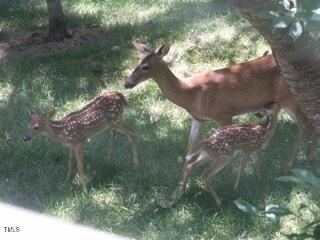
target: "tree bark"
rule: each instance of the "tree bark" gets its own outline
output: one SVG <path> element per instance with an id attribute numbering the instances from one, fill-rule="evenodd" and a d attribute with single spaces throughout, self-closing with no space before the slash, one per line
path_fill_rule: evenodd
<path id="1" fill-rule="evenodd" d="M 311 34 L 305 29 L 299 38 L 293 42 L 288 33 L 287 28 L 281 31 L 277 31 L 276 34 L 272 34 L 269 21 L 256 18 L 256 12 L 263 10 L 277 10 L 277 1 L 267 0 L 228 0 L 228 2 L 236 8 L 253 26 L 266 40 L 270 45 L 281 72 L 295 97 L 296 97 L 302 109 L 311 123 L 316 127 L 318 132 L 320 133 L 320 39 Z"/>
<path id="2" fill-rule="evenodd" d="M 67 31 L 65 24 L 63 10 L 61 2 L 61 0 L 46 0 L 47 4 L 47 9 L 49 21 L 49 33 L 47 39 L 47 41 L 61 41 L 66 38 L 69 38 L 70 36 Z"/>

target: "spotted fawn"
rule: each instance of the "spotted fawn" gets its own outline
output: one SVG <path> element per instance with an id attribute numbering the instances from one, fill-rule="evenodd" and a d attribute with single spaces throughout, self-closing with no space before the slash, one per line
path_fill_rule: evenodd
<path id="1" fill-rule="evenodd" d="M 210 166 L 203 174 L 203 178 L 209 191 L 219 206 L 221 204 L 221 200 L 214 188 L 211 179 L 215 175 L 229 163 L 230 163 L 234 154 L 239 151 L 243 153 L 243 157 L 241 160 L 239 174 L 233 189 L 237 189 L 240 181 L 241 175 L 249 158 L 256 161 L 256 165 L 257 177 L 260 178 L 259 162 L 255 151 L 265 148 L 269 140 L 273 134 L 276 127 L 278 113 L 280 109 L 276 103 L 270 103 L 265 106 L 264 114 L 266 115 L 267 119 L 263 124 L 252 124 L 248 125 L 242 124 L 229 125 L 218 129 L 209 136 L 208 138 L 201 141 L 186 155 L 186 161 L 189 163 L 184 166 L 183 173 L 183 177 L 181 189 L 182 194 L 185 190 L 187 181 L 191 172 L 195 169 L 209 160 L 214 160 Z M 198 156 L 195 161 L 191 162 L 193 156 Z"/>
<path id="2" fill-rule="evenodd" d="M 62 119 L 57 121 L 49 120 L 54 115 L 55 111 L 53 108 L 47 110 L 46 114 L 39 114 L 31 108 L 28 108 L 27 111 L 30 115 L 32 119 L 27 128 L 27 132 L 23 140 L 28 141 L 38 135 L 43 135 L 48 137 L 69 147 L 69 155 L 67 177 L 67 181 L 71 177 L 74 167 L 74 159 L 76 159 L 77 168 L 80 178 L 83 191 L 87 192 L 86 182 L 84 174 L 83 160 L 84 150 L 84 145 L 87 139 L 107 128 L 111 128 L 111 134 L 109 150 L 109 157 L 112 158 L 115 132 L 120 132 L 126 135 L 131 142 L 132 146 L 132 152 L 133 164 L 135 168 L 138 166 L 136 138 L 134 130 L 126 124 L 122 118 L 123 109 L 128 105 L 124 97 L 121 93 L 108 91 L 104 90 L 84 107 L 77 111 L 71 113 Z"/>

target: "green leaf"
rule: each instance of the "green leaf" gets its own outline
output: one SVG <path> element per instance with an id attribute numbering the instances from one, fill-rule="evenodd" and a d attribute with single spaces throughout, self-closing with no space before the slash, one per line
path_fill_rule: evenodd
<path id="1" fill-rule="evenodd" d="M 316 21 L 320 21 L 320 10 L 319 12 L 317 11 L 318 12 L 313 12 L 310 18 L 310 20 Z"/>
<path id="2" fill-rule="evenodd" d="M 307 20 L 307 22 L 306 26 L 309 32 L 310 32 L 319 37 L 320 37 L 320 22 L 318 21 L 311 20 Z"/>
<path id="3" fill-rule="evenodd" d="M 292 169 L 291 172 L 297 177 L 303 181 L 307 182 L 308 183 L 312 186 L 319 188 L 320 188 L 320 179 L 314 176 L 314 175 L 311 171 L 304 169 Z"/>
<path id="4" fill-rule="evenodd" d="M 287 11 L 284 13 L 285 15 L 290 17 L 293 18 L 297 15 L 298 11 L 297 13 L 297 8 L 293 8 L 291 9 L 288 11 Z"/>
<path id="5" fill-rule="evenodd" d="M 296 22 L 294 22 L 291 26 L 289 30 L 289 33 L 290 37 L 294 40 L 292 41 L 296 41 L 298 37 L 302 34 L 303 28 L 300 22 L 298 21 Z"/>
<path id="6" fill-rule="evenodd" d="M 238 199 L 234 201 L 235 204 L 238 208 L 239 209 L 244 212 L 252 215 L 257 215 L 257 211 L 256 208 L 246 201 L 241 199 Z"/>
<path id="7" fill-rule="evenodd" d="M 290 210 L 286 208 L 281 207 L 277 205 L 271 204 L 267 205 L 266 205 L 265 209 L 265 213 L 267 218 L 268 219 L 275 225 L 279 225 L 281 217 L 287 215 L 292 214 Z"/>
<path id="8" fill-rule="evenodd" d="M 290 24 L 292 22 L 293 18 L 288 16 L 281 16 L 273 20 L 272 24 L 272 28 L 275 29 L 280 29 L 287 28 Z"/>
<path id="9" fill-rule="evenodd" d="M 277 205 L 271 204 L 270 204 L 266 206 L 265 211 L 266 214 L 274 214 L 278 216 L 283 216 L 287 215 L 292 214 L 290 210 L 286 208 L 281 207 Z"/>
<path id="10" fill-rule="evenodd" d="M 305 181 L 303 181 L 300 179 L 294 176 L 282 176 L 277 178 L 276 177 L 276 181 L 284 182 L 288 182 L 298 184 L 306 184 Z"/>
<path id="11" fill-rule="evenodd" d="M 263 19 L 275 19 L 279 17 L 280 16 L 279 12 L 275 11 L 268 11 L 265 10 L 257 12 L 256 17 Z"/>
<path id="12" fill-rule="evenodd" d="M 300 0 L 299 3 L 300 7 L 306 11 L 312 11 L 320 8 L 320 1 L 316 0 Z"/>
<path id="13" fill-rule="evenodd" d="M 273 208 L 277 208 L 279 206 L 277 205 L 270 204 L 266 206 L 265 209 L 266 218 L 272 222 L 272 224 L 277 225 L 279 225 L 280 221 L 280 216 L 272 212 L 268 212 Z"/>
<path id="14" fill-rule="evenodd" d="M 287 0 L 280 0 L 279 2 L 280 6 L 282 6 L 284 10 L 290 10 L 290 2 Z"/>

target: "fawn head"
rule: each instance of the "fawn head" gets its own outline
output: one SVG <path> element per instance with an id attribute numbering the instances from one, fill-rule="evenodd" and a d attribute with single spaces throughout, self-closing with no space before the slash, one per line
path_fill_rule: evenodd
<path id="1" fill-rule="evenodd" d="M 156 72 L 158 70 L 156 65 L 158 61 L 161 61 L 164 56 L 168 53 L 170 49 L 170 45 L 166 44 L 159 48 L 159 49 L 156 53 L 152 48 L 145 44 L 133 42 L 134 47 L 141 53 L 145 56 L 140 60 L 138 65 L 135 69 L 131 74 L 130 77 L 125 80 L 124 85 L 125 88 L 132 88 L 134 87 L 140 83 L 151 78 Z"/>
<path id="2" fill-rule="evenodd" d="M 269 102 L 271 103 L 267 103 L 262 110 L 259 111 L 254 113 L 256 117 L 260 118 L 267 117 L 271 117 L 279 111 L 279 106 L 278 104 L 274 102 Z"/>
<path id="3" fill-rule="evenodd" d="M 264 108 L 265 113 L 264 115 L 268 117 L 272 117 L 279 112 L 280 108 L 278 104 L 276 102 L 272 102 L 270 103 L 269 103 L 265 105 L 265 110 Z"/>
<path id="4" fill-rule="evenodd" d="M 38 135 L 44 132 L 48 123 L 48 120 L 54 115 L 55 111 L 55 109 L 53 108 L 48 109 L 46 112 L 46 114 L 38 114 L 34 109 L 30 108 L 26 108 L 26 112 L 31 116 L 31 120 L 29 124 L 28 123 L 27 131 L 23 139 L 25 140 L 23 141 L 28 141 L 32 139 L 33 137 Z"/>

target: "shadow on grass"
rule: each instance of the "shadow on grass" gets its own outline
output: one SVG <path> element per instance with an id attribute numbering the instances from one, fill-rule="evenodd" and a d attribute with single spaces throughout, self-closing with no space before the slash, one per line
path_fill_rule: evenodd
<path id="1" fill-rule="evenodd" d="M 186 129 L 178 129 L 170 124 L 170 120 L 163 118 L 156 127 L 146 121 L 142 124 L 137 124 L 141 138 L 140 147 L 140 169 L 136 172 L 132 172 L 130 158 L 126 151 L 123 155 L 124 150 L 128 151 L 128 146 L 119 147 L 117 155 L 121 162 L 105 163 L 102 168 L 101 163 L 91 161 L 92 169 L 99 169 L 92 184 L 93 189 L 99 190 L 100 187 L 109 186 L 116 186 L 121 189 L 119 193 L 121 200 L 121 213 L 112 211 L 119 202 L 102 206 L 98 201 L 80 202 L 77 206 L 78 222 L 89 222 L 97 227 L 110 226 L 112 231 L 136 237 L 146 236 L 152 224 L 161 237 L 185 238 L 190 234 L 189 227 L 197 228 L 197 235 L 201 236 L 202 230 L 207 231 L 207 227 L 202 224 L 208 221 L 219 225 L 226 217 L 238 223 L 236 228 L 226 230 L 230 237 L 236 237 L 257 227 L 254 220 L 237 210 L 232 201 L 241 197 L 253 203 L 260 209 L 264 209 L 265 204 L 269 201 L 284 205 L 290 196 L 291 187 L 273 180 L 281 174 L 281 168 L 286 160 L 290 147 L 286 139 L 297 133 L 295 124 L 287 122 L 282 122 L 275 136 L 266 150 L 259 153 L 261 159 L 262 177 L 261 182 L 257 182 L 253 173 L 246 173 L 243 177 L 240 187 L 240 194 L 232 191 L 233 182 L 224 170 L 214 177 L 217 189 L 224 200 L 222 207 L 218 208 L 210 195 L 205 189 L 199 176 L 203 173 L 204 167 L 194 172 L 190 180 L 190 186 L 184 197 L 170 209 L 162 209 L 157 202 L 163 197 L 168 197 L 177 188 L 183 163 L 176 160 L 184 154 L 190 120 L 185 122 Z M 159 133 L 164 124 L 170 133 L 167 137 Z M 188 208 L 187 216 L 181 216 L 179 220 L 177 216 Z M 117 143 L 125 144 L 120 136 Z M 108 164 L 117 165 L 110 169 Z M 134 195 L 134 202 L 130 201 Z M 95 220 L 91 221 L 93 217 L 95 215 Z"/>
<path id="2" fill-rule="evenodd" d="M 166 210 L 161 208 L 157 202 L 161 197 L 169 196 L 176 188 L 180 179 L 183 162 L 180 160 L 184 155 L 191 120 L 184 121 L 182 129 L 174 126 L 169 118 L 163 117 L 156 123 L 151 122 L 148 113 L 140 114 L 139 119 L 130 118 L 130 125 L 135 126 L 139 135 L 139 152 L 140 168 L 135 173 L 132 169 L 131 147 L 125 136 L 117 135 L 114 162 L 106 160 L 108 133 L 104 133 L 94 138 L 86 145 L 85 162 L 86 173 L 91 177 L 90 188 L 94 191 L 102 191 L 115 186 L 117 190 L 113 197 L 117 196 L 120 200 L 103 204 L 99 200 L 92 197 L 95 193 L 90 192 L 88 196 L 79 196 L 79 186 L 64 188 L 63 183 L 67 167 L 66 160 L 68 156 L 66 149 L 61 152 L 61 146 L 43 138 L 36 139 L 27 145 L 22 143 L 22 139 L 13 139 L 15 147 L 2 151 L 1 157 L 5 160 L 0 162 L 1 190 L 1 200 L 42 212 L 51 207 L 59 206 L 65 203 L 68 210 L 72 205 L 72 217 L 75 221 L 118 233 L 125 234 L 136 237 L 146 236 L 151 228 L 164 237 L 180 235 L 186 237 L 191 233 L 189 227 L 197 230 L 197 235 L 200 236 L 209 229 L 201 223 L 205 222 L 220 225 L 226 218 L 238 223 L 236 228 L 226 230 L 230 236 L 236 237 L 257 227 L 254 221 L 238 211 L 231 201 L 241 197 L 261 208 L 271 199 L 282 204 L 290 196 L 291 186 L 275 182 L 274 179 L 281 174 L 280 171 L 289 153 L 293 137 L 297 132 L 297 128 L 293 122 L 281 122 L 276 133 L 267 149 L 259 153 L 261 160 L 262 180 L 258 185 L 253 173 L 246 172 L 242 179 L 239 195 L 231 191 L 233 183 L 224 171 L 218 174 L 214 179 L 218 191 L 225 201 L 219 209 L 205 189 L 200 176 L 204 169 L 203 167 L 194 172 L 190 180 L 190 186 L 186 194 L 173 208 Z M 63 163 L 58 165 L 53 162 L 57 156 Z M 68 204 L 69 200 L 74 198 L 79 199 L 74 202 Z M 187 210 L 186 216 L 178 217 Z M 210 131 L 207 126 L 206 132 Z M 169 230 L 163 231 L 164 227 Z"/>

